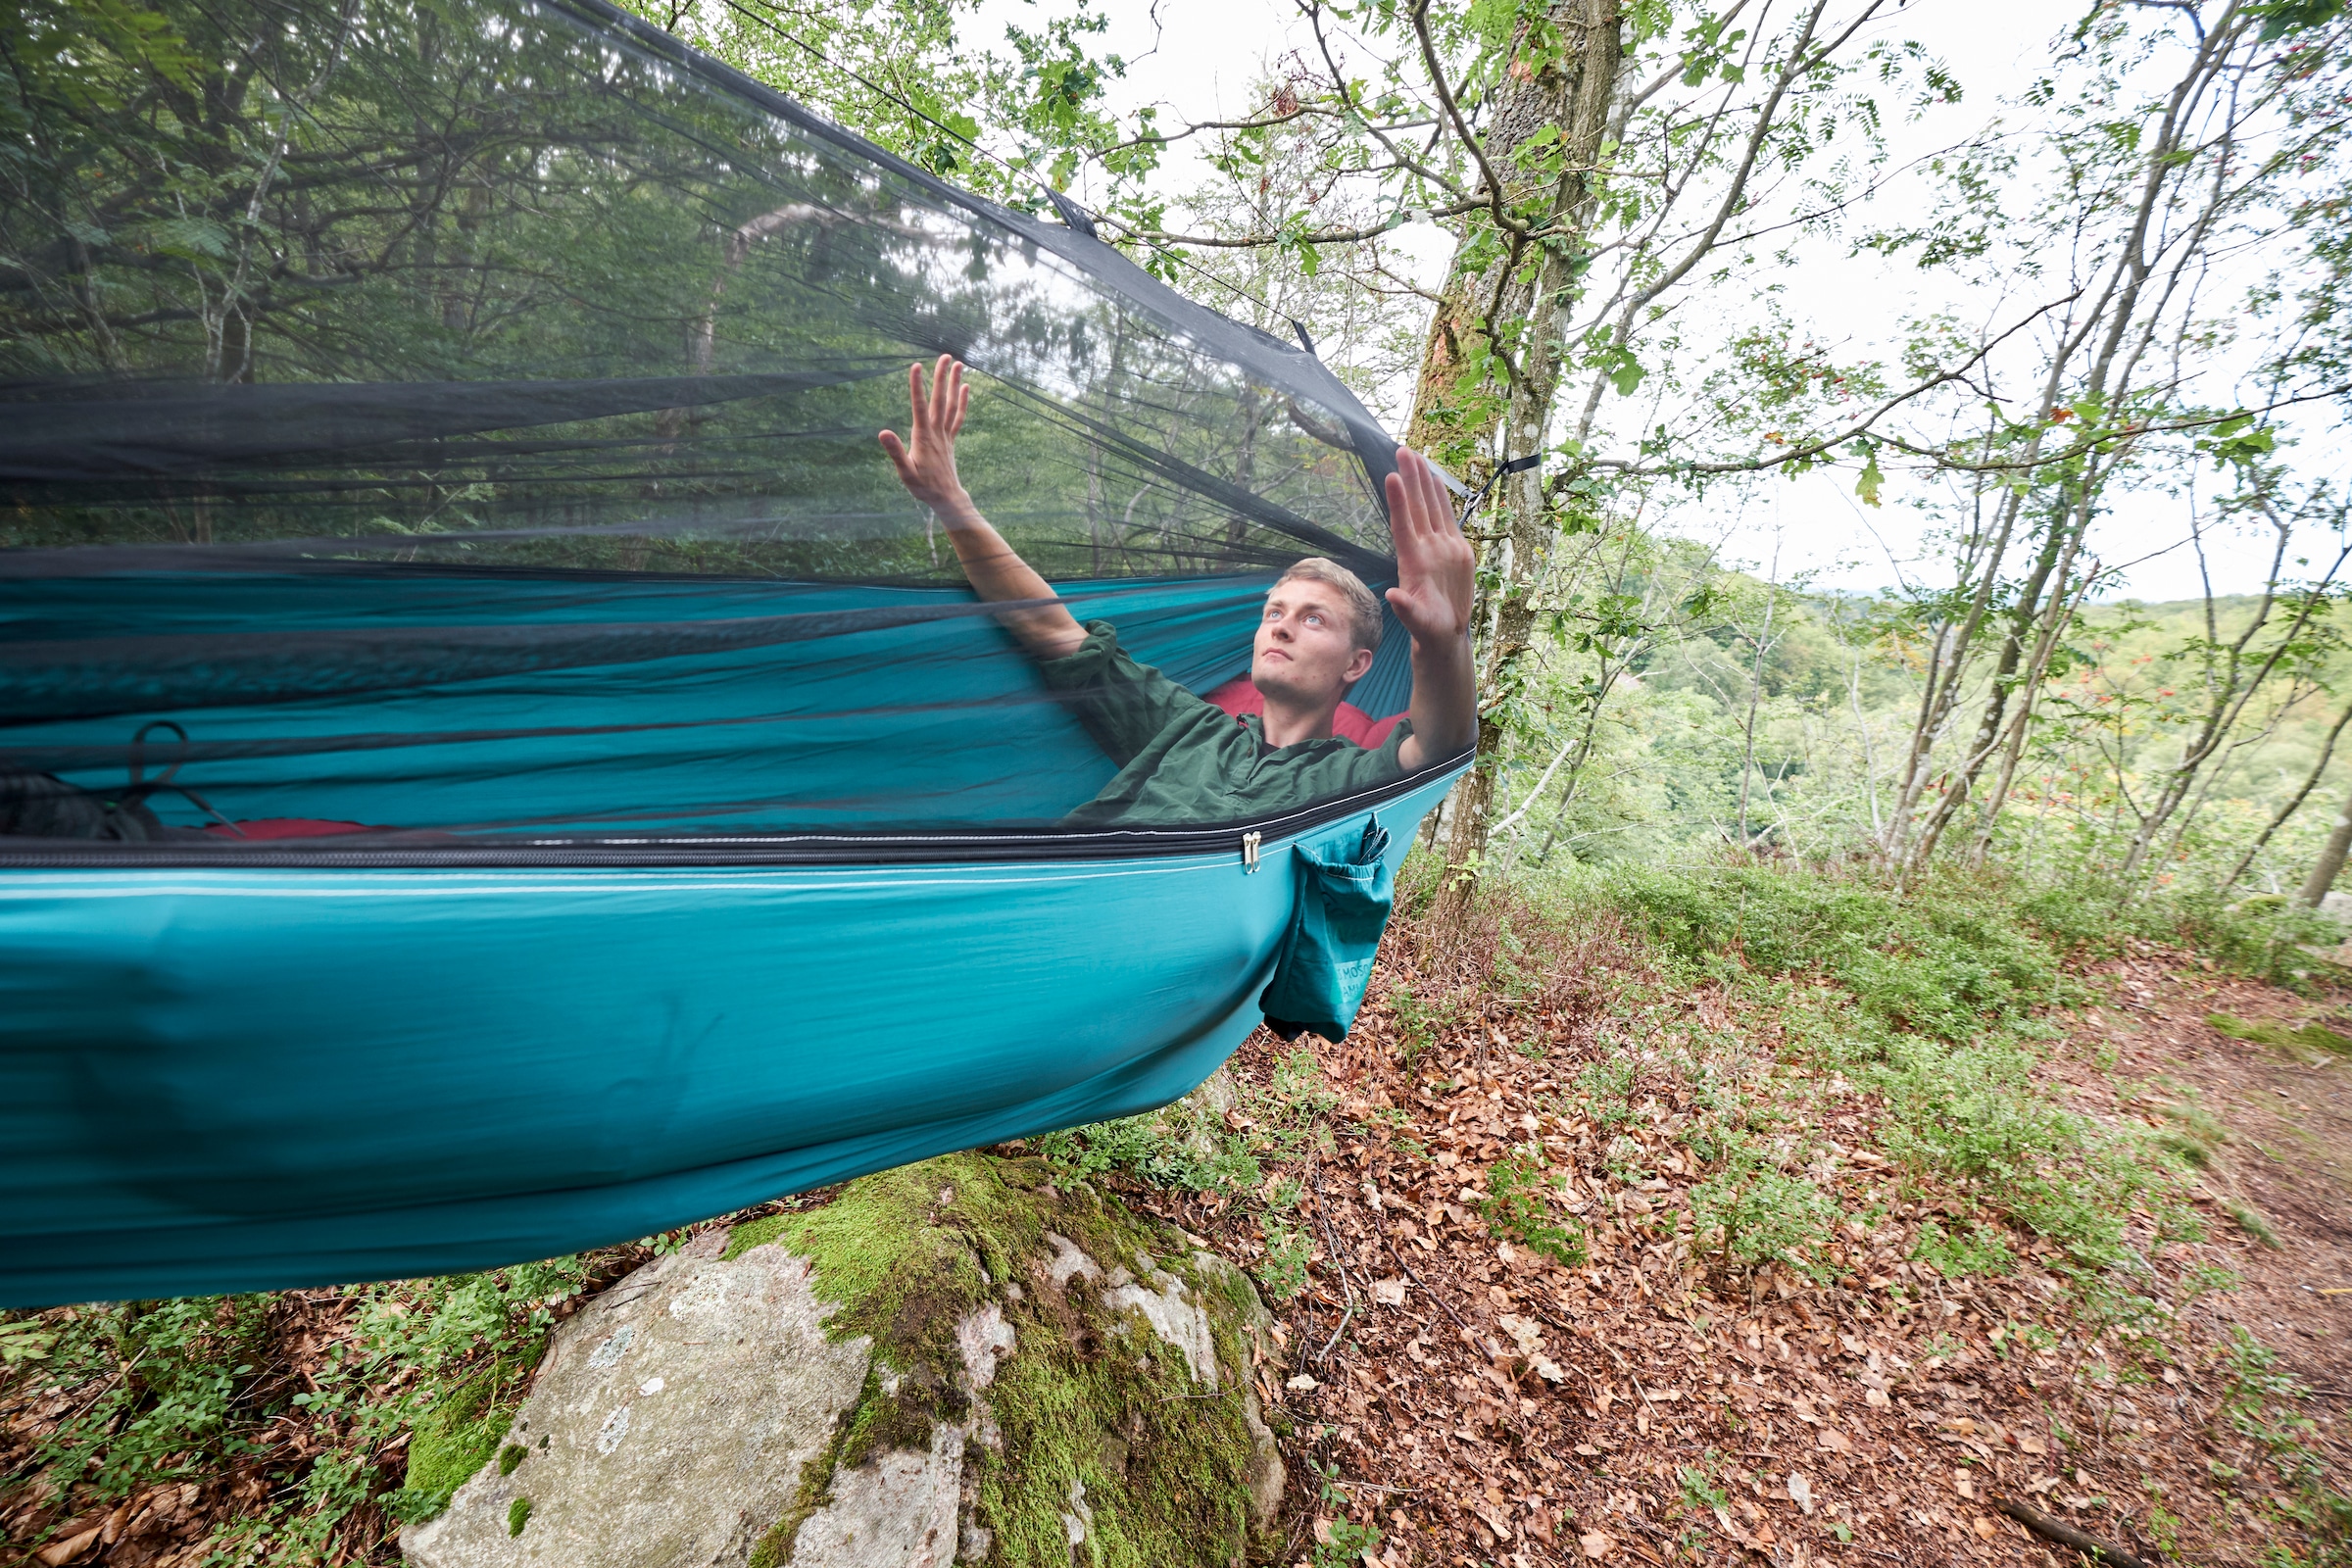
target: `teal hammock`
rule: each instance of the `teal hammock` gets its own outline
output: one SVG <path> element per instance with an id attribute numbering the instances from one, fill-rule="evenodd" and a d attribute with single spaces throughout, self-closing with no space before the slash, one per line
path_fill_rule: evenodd
<path id="1" fill-rule="evenodd" d="M 1064 821 L 1114 770 L 961 580 L 930 521 L 896 489 L 872 433 L 902 416 L 908 358 L 957 353 L 981 389 L 963 466 L 981 506 L 1085 618 L 1110 619 L 1135 657 L 1238 711 L 1262 595 L 1286 563 L 1313 553 L 1393 582 L 1380 490 L 1393 443 L 1309 349 L 1197 306 L 1095 237 L 1087 214 L 1057 197 L 1021 212 L 953 188 L 595 0 L 148 0 L 155 49 L 0 84 L 38 151 L 0 207 L 0 234 L 34 281 L 0 304 L 0 1304 L 220 1293 L 475 1269 L 612 1244 L 907 1160 L 1150 1109 L 1188 1092 L 1266 1017 L 1339 1038 L 1353 1020 L 1404 846 L 1467 759 L 1272 818 L 1075 830 Z M 1343 717 L 1369 727 L 1407 706 L 1407 641 L 1395 624 Z M 194 181 L 225 146 L 244 174 Z M 157 103 L 210 105 L 183 124 Z M 36 2 L 26 27 L 71 21 Z"/>

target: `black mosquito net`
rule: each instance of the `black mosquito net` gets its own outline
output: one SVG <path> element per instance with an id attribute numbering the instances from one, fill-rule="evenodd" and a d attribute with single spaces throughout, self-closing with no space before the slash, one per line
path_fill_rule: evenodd
<path id="1" fill-rule="evenodd" d="M 1263 591 L 1287 563 L 1320 554 L 1378 585 L 1393 578 L 1380 495 L 1392 442 L 1311 352 L 1200 309 L 1086 232 L 958 192 L 597 0 L 32 0 L 13 23 L 0 102 L 11 168 L 1 198 L 0 829 L 28 838 L 229 849 L 295 836 L 718 835 L 1052 829 L 1096 796 L 1116 764 L 969 592 L 934 520 L 899 487 L 874 433 L 905 426 L 909 359 L 959 355 L 977 387 L 959 464 L 977 505 L 1085 619 L 1111 621 L 1125 649 L 1201 696 L 1245 675 Z M 1405 638 L 1395 635 L 1351 697 L 1358 726 L 1405 707 Z"/>

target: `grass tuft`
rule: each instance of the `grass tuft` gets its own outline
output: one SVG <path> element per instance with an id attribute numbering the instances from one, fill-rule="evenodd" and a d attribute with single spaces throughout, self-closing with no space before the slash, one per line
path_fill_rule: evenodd
<path id="1" fill-rule="evenodd" d="M 2292 1028 L 2275 1021 L 2245 1020 L 2221 1011 L 2207 1014 L 2206 1022 L 2216 1030 L 2236 1039 L 2259 1044 L 2308 1065 L 2325 1064 L 2332 1060 L 2352 1056 L 2352 1038 L 2315 1022 Z"/>
<path id="2" fill-rule="evenodd" d="M 2259 1210 L 2240 1198 L 2231 1197 L 2224 1199 L 2224 1206 L 2238 1227 L 2265 1247 L 2276 1250 L 2281 1245 L 2276 1230 Z"/>

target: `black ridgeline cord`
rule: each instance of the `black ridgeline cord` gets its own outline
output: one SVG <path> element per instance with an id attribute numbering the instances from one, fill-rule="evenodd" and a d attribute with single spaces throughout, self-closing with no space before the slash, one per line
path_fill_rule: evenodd
<path id="1" fill-rule="evenodd" d="M 1027 171 L 931 116 L 890 88 L 838 62 L 768 16 L 749 9 L 739 0 L 726 0 L 727 7 L 754 24 L 767 28 L 829 68 L 838 71 L 914 117 L 1039 188 L 1067 225 L 1094 238 L 1092 221 L 1072 221 L 1071 213 L 1085 214 L 1085 210 Z M 1288 321 L 1310 358 L 1318 356 L 1305 326 L 1298 319 L 1196 262 L 1182 252 L 1156 243 L 1121 222 L 1136 242 L 1197 272 L 1245 301 Z"/>

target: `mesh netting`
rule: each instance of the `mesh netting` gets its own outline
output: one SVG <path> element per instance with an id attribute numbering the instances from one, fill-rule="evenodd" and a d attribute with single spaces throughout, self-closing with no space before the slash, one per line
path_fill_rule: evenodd
<path id="1" fill-rule="evenodd" d="M 74 814 L 130 798 L 166 841 L 249 846 L 265 820 L 377 838 L 1052 831 L 1115 770 L 963 582 L 946 539 L 898 485 L 873 433 L 905 422 L 908 359 L 958 355 L 978 387 L 959 461 L 978 506 L 1085 618 L 1111 620 L 1127 650 L 1201 694 L 1245 673 L 1262 593 L 1284 564 L 1313 553 L 1393 581 L 1379 485 L 1394 448 L 1352 396 L 1308 353 L 1195 306 L 1093 237 L 958 192 L 594 0 L 157 0 L 93 38 L 87 11 L 28 6 L 0 101 L 15 164 L 0 202 L 0 809 L 23 835 L 74 838 Z M 1350 699 L 1373 719 L 1405 706 L 1405 638 L 1394 635 Z"/>

